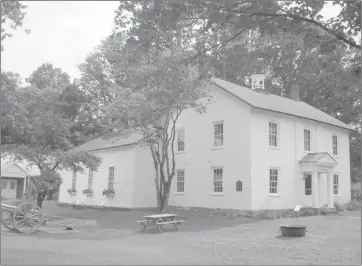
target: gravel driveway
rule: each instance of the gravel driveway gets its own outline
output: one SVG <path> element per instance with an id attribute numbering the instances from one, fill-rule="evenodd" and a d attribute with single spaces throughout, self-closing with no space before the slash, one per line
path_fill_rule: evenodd
<path id="1" fill-rule="evenodd" d="M 3 265 L 20 264 L 26 265 L 93 264 L 103 265 L 116 264 L 171 264 L 175 265 L 188 264 L 260 264 L 290 265 L 303 264 L 307 265 L 318 264 L 361 265 L 361 220 L 344 217 L 321 217 L 313 217 L 301 218 L 299 222 L 308 225 L 307 237 L 302 238 L 286 239 L 279 236 L 278 225 L 284 222 L 296 222 L 291 220 L 285 220 L 263 221 L 231 227 L 220 228 L 215 230 L 199 232 L 184 232 L 181 227 L 179 232 L 166 231 L 163 235 L 152 232 L 140 233 L 127 229 L 82 228 L 73 232 L 56 230 L 48 232 L 44 231 L 31 235 L 21 235 L 2 229 L 2 249 L 1 256 Z"/>

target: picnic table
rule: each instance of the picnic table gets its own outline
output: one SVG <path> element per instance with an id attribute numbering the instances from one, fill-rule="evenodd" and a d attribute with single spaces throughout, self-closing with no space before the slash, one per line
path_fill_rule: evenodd
<path id="1" fill-rule="evenodd" d="M 184 220 L 175 220 L 175 218 L 179 215 L 175 214 L 158 214 L 154 215 L 149 215 L 141 217 L 145 220 L 138 221 L 136 221 L 144 227 L 141 230 L 141 232 L 145 232 L 148 226 L 149 227 L 156 227 L 161 234 L 162 232 L 162 226 L 164 225 L 171 224 L 175 227 L 174 228 L 176 232 L 179 228 L 177 226 L 181 224 Z"/>

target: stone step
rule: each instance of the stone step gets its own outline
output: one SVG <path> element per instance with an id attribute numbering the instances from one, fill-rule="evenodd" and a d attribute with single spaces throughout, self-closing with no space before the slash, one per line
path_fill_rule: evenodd
<path id="1" fill-rule="evenodd" d="M 338 215 L 338 212 L 336 208 L 321 208 L 321 214 L 324 215 Z"/>

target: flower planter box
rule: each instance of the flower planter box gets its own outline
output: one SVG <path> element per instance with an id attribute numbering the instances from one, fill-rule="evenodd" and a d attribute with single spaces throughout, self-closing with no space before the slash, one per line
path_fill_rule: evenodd
<path id="1" fill-rule="evenodd" d="M 115 193 L 115 191 L 114 190 L 110 190 L 107 189 L 103 190 L 102 196 L 103 195 L 105 195 L 107 197 L 114 197 Z"/>
<path id="2" fill-rule="evenodd" d="M 72 188 L 70 189 L 67 190 L 67 191 L 71 196 L 75 196 L 76 192 L 76 190 Z"/>
<path id="3" fill-rule="evenodd" d="M 280 229 L 282 236 L 287 237 L 301 237 L 305 236 L 307 226 L 303 225 L 280 225 Z"/>
<path id="4" fill-rule="evenodd" d="M 93 195 L 93 191 L 89 189 L 85 189 L 84 191 L 83 189 L 83 194 L 84 194 L 88 197 L 92 197 Z"/>

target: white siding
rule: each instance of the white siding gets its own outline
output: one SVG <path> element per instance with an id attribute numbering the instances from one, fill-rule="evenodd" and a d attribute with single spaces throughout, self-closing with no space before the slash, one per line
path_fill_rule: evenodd
<path id="1" fill-rule="evenodd" d="M 253 210 L 266 209 L 277 209 L 286 208 L 294 204 L 295 200 L 294 186 L 296 161 L 293 144 L 295 139 L 294 122 L 292 117 L 287 117 L 271 112 L 259 110 L 252 110 L 251 149 L 251 166 L 252 178 L 251 176 L 252 196 L 251 204 Z M 278 195 L 269 195 L 269 168 L 279 168 L 278 175 Z M 269 148 L 269 122 L 276 122 L 278 126 L 278 136 L 279 144 L 278 148 Z"/>
<path id="2" fill-rule="evenodd" d="M 252 209 L 270 209 L 293 208 L 296 204 L 312 206 L 312 195 L 305 195 L 303 176 L 298 162 L 308 153 L 304 151 L 304 129 L 309 129 L 311 132 L 311 152 L 327 152 L 332 156 L 332 134 L 336 134 L 338 137 L 339 156 L 333 156 L 338 163 L 334 170 L 340 173 L 340 196 L 335 196 L 335 200 L 341 202 L 348 202 L 351 196 L 350 189 L 349 142 L 349 136 L 347 130 L 341 129 L 305 119 L 290 116 L 261 110 L 252 110 L 251 152 L 252 184 L 253 189 L 252 196 Z M 280 168 L 280 191 L 279 196 L 271 196 L 268 194 L 269 182 L 269 167 L 276 167 Z M 270 120 L 279 122 L 279 135 L 280 149 L 272 149 L 268 147 L 268 123 Z"/>
<path id="3" fill-rule="evenodd" d="M 93 197 L 88 197 L 81 192 L 88 187 L 88 170 L 84 173 L 77 173 L 76 188 L 77 192 L 75 196 L 71 196 L 67 191 L 71 187 L 72 177 L 72 171 L 62 171 L 61 174 L 63 182 L 60 188 L 59 197 L 59 201 L 71 203 L 77 200 L 84 200 L 86 205 L 95 205 L 106 201 L 106 206 L 131 208 L 134 185 L 134 177 L 135 171 L 134 167 L 135 163 L 134 159 L 135 151 L 135 146 L 125 146 L 124 147 L 108 149 L 94 152 L 94 154 L 102 158 L 103 161 L 98 170 L 93 173 Z M 102 195 L 103 190 L 108 188 L 108 179 L 109 169 L 110 165 L 115 167 L 115 180 L 114 182 L 115 196 L 107 198 L 106 196 Z"/>
<path id="4" fill-rule="evenodd" d="M 185 127 L 185 153 L 176 154 L 176 169 L 184 169 L 185 173 L 185 193 L 176 193 L 177 189 L 176 181 L 177 177 L 175 176 L 172 183 L 170 199 L 170 205 L 180 206 L 218 208 L 250 210 L 250 170 L 249 141 L 249 106 L 222 90 L 217 89 L 213 91 L 216 102 L 208 105 L 207 113 L 200 114 L 191 109 L 183 112 L 178 121 L 177 128 Z M 213 195 L 213 174 L 212 167 L 223 167 L 223 183 L 224 191 L 222 195 Z M 213 135 L 214 133 L 213 122 L 224 121 L 224 148 L 213 148 Z M 236 181 L 241 180 L 243 184 L 243 189 L 240 193 L 236 191 Z"/>
<path id="5" fill-rule="evenodd" d="M 136 163 L 135 170 L 134 189 L 133 200 L 133 208 L 152 208 L 157 207 L 157 201 L 155 183 L 154 176 L 155 178 L 155 172 L 151 155 L 150 150 L 138 146 L 135 150 L 135 159 Z"/>

